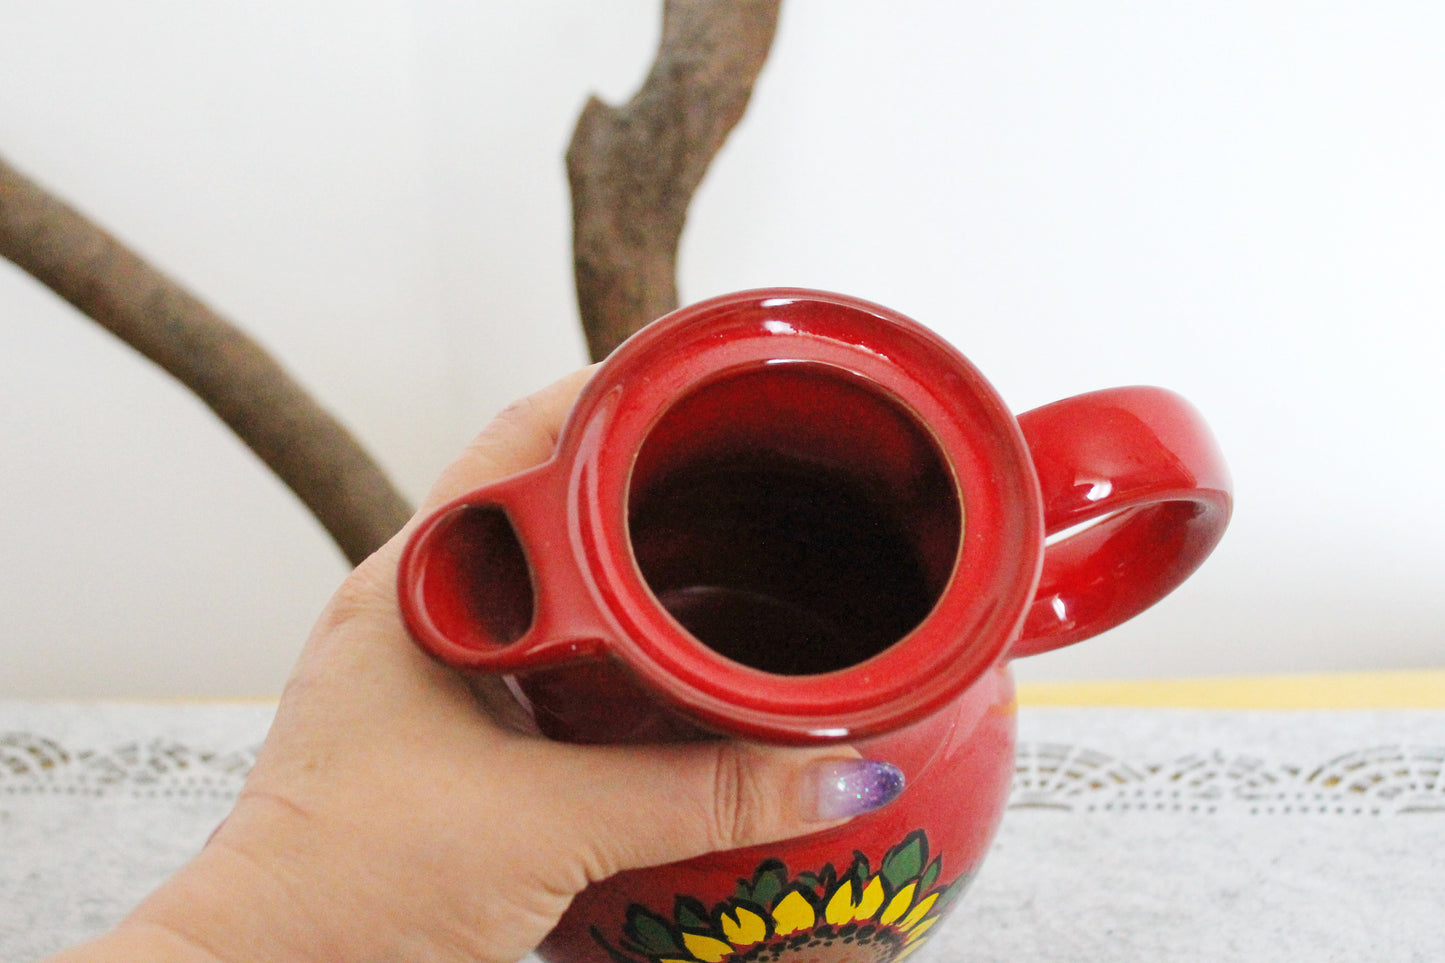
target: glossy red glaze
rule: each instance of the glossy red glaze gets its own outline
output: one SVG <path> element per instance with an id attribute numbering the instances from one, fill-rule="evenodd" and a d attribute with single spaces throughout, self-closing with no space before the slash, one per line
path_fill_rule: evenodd
<path id="1" fill-rule="evenodd" d="M 1042 554 L 1042 523 L 1032 463 L 1015 420 L 983 375 L 937 335 L 888 309 L 839 295 L 782 289 L 723 297 L 676 312 L 638 333 L 608 360 L 578 400 L 551 461 L 529 473 L 465 496 L 433 515 L 414 535 L 403 558 L 400 580 L 402 609 L 417 640 L 440 658 L 463 668 L 521 674 L 552 734 L 591 742 L 652 737 L 659 725 L 649 705 L 640 717 L 619 704 L 603 717 L 573 700 L 573 673 L 547 671 L 589 657 L 607 658 L 657 702 L 706 730 L 795 744 L 853 739 L 895 730 L 943 708 L 1005 654 L 1033 592 Z M 786 675 L 758 670 L 698 641 L 658 600 L 634 553 L 629 513 L 650 484 L 761 457 L 845 478 L 849 486 L 882 503 L 879 512 L 909 530 L 907 549 L 919 558 L 921 592 L 932 595 L 912 630 L 888 639 L 866 658 L 822 674 Z M 535 597 L 534 617 L 519 637 L 489 630 L 485 611 L 499 592 L 488 546 L 455 532 L 485 529 L 474 516 L 501 510 L 516 528 Z M 746 383 L 763 402 L 730 388 Z M 586 701 L 597 700 L 593 667 Z M 740 525 L 754 514 L 746 504 L 738 512 Z M 725 550 L 726 537 L 699 555 Z M 816 593 L 805 585 L 794 592 L 805 599 Z M 827 577 L 827 560 L 813 560 Z"/>
<path id="2" fill-rule="evenodd" d="M 425 520 L 405 548 L 399 578 L 401 609 L 416 640 L 440 659 L 463 669 L 507 674 L 546 735 L 581 742 L 649 741 L 731 736 L 794 744 L 847 740 L 905 770 L 909 788 L 888 808 L 817 837 L 618 877 L 583 893 L 545 951 L 557 961 L 704 959 L 724 944 L 764 932 L 777 950 L 789 924 L 851 894 L 844 877 L 874 887 L 853 918 L 888 960 L 958 888 L 944 890 L 981 861 L 1005 803 L 1013 756 L 1012 690 L 1007 660 L 1072 643 L 1122 622 L 1171 591 L 1201 563 L 1223 534 L 1230 510 L 1229 477 L 1207 428 L 1186 401 L 1158 388 L 1121 388 L 1067 399 L 1015 419 L 979 371 L 937 335 L 884 307 L 823 292 L 776 288 L 721 297 L 676 312 L 636 334 L 605 363 L 579 398 L 549 463 L 460 498 Z M 761 887 L 743 903 L 724 903 L 742 877 Z M 940 861 L 906 881 L 922 848 Z M 1045 539 L 1096 519 L 1094 526 L 1047 544 Z M 884 919 L 914 899 L 914 918 Z M 800 891 L 791 903 L 778 906 L 784 882 Z"/>
<path id="3" fill-rule="evenodd" d="M 780 868 L 791 882 L 806 872 L 822 876 L 828 867 L 842 877 L 860 852 L 867 858 L 871 875 L 879 875 L 887 852 L 920 831 L 926 839 L 926 864 L 938 858 L 940 864 L 936 880 L 916 893 L 914 907 L 927 898 L 928 891 L 955 897 L 965 889 L 983 861 L 1004 811 L 1013 774 L 1016 714 L 1011 674 L 1002 664 L 986 672 L 970 690 L 943 711 L 899 731 L 858 744 L 865 757 L 890 761 L 902 768 L 908 781 L 904 796 L 887 807 L 859 817 L 839 828 L 780 844 L 721 852 L 655 869 L 622 873 L 585 890 L 537 952 L 542 958 L 557 963 L 642 963 L 655 958 L 635 951 L 612 955 L 627 945 L 627 921 L 642 907 L 673 925 L 679 896 L 702 905 L 715 920 L 721 909 L 752 905 L 764 918 L 776 908 L 776 897 L 767 904 L 736 900 L 739 881 L 754 879 L 761 867 Z M 816 914 L 822 924 L 828 900 L 820 899 Z M 801 960 L 851 958 L 802 954 Z M 666 787 L 644 787 L 643 792 L 666 792 Z M 885 911 L 878 906 L 872 914 L 875 919 Z M 936 907 L 939 916 L 951 907 Z M 900 887 L 888 886 L 891 897 Z M 739 958 L 750 948 L 739 947 Z"/>
<path id="4" fill-rule="evenodd" d="M 1152 605 L 1182 583 L 1212 552 L 1225 531 L 1232 505 L 1230 475 L 1205 421 L 1188 402 L 1163 388 L 1124 387 L 1081 395 L 1022 414 L 1018 419 L 1036 467 L 1048 537 L 1080 525 L 1081 531 L 1048 547 L 1039 584 L 1019 641 L 1010 648 L 1011 658 L 1035 654 L 1079 641 L 1118 625 Z"/>

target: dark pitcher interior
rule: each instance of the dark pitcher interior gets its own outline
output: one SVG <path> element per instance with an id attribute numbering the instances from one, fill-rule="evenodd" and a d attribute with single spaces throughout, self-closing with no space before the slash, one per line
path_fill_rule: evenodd
<path id="1" fill-rule="evenodd" d="M 659 602 L 691 635 L 729 659 L 766 672 L 788 675 L 824 674 L 863 662 L 897 642 L 923 621 L 944 591 L 958 555 L 964 519 L 953 476 L 929 432 L 902 404 L 859 378 L 833 366 L 808 362 L 773 362 L 725 372 L 672 405 L 649 433 L 634 464 L 629 491 L 629 533 L 639 570 Z"/>

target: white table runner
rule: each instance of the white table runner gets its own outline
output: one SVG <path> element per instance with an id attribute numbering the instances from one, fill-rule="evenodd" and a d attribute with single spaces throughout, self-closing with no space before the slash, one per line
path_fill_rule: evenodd
<path id="1" fill-rule="evenodd" d="M 1025 708 L 1020 715 L 1020 752 L 1011 807 L 993 851 L 960 908 L 933 933 L 918 961 L 1281 961 L 1288 960 L 1425 961 L 1445 960 L 1445 867 L 1445 711 L 1264 712 Z M 0 702 L 0 961 L 23 963 L 103 931 L 197 849 L 228 810 L 270 721 L 272 706 L 261 704 L 91 704 Z"/>

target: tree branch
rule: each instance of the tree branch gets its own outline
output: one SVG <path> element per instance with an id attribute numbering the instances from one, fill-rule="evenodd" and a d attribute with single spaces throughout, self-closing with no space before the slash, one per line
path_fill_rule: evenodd
<path id="1" fill-rule="evenodd" d="M 593 96 L 580 116 L 565 158 L 573 200 L 575 279 L 582 322 L 593 361 L 601 359 L 632 332 L 677 306 L 676 257 L 688 205 L 710 162 L 744 112 L 776 30 L 780 0 L 666 0 L 658 55 L 642 87 L 623 108 L 612 108 Z"/>
<path id="2" fill-rule="evenodd" d="M 0 159 L 0 255 L 8 259 L 181 382 L 213 410 L 300 498 L 354 565 L 369 555 L 403 525 L 412 510 L 381 470 L 345 428 L 315 402 L 261 346 L 176 283 L 142 260 L 114 237 Z"/>

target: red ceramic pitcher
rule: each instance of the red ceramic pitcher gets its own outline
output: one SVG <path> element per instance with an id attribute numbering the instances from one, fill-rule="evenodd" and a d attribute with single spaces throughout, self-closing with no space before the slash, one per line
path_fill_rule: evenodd
<path id="1" fill-rule="evenodd" d="M 737 293 L 681 309 L 642 330 L 607 359 L 578 400 L 550 462 L 467 495 L 433 513 L 412 535 L 399 571 L 402 611 L 417 641 L 442 661 L 466 670 L 500 673 L 546 735 L 584 743 L 729 737 L 795 744 L 847 741 L 904 771 L 908 787 L 891 805 L 815 836 L 619 875 L 582 893 L 539 952 L 557 963 L 831 963 L 899 960 L 919 947 L 977 870 L 1004 810 L 1013 767 L 1015 701 L 1008 662 L 1098 634 L 1140 612 L 1188 578 L 1221 538 L 1232 506 L 1227 471 L 1206 425 L 1183 399 L 1159 388 L 1117 388 L 1066 399 L 1015 418 L 978 370 L 938 335 L 883 306 L 820 291 L 777 289 Z"/>

